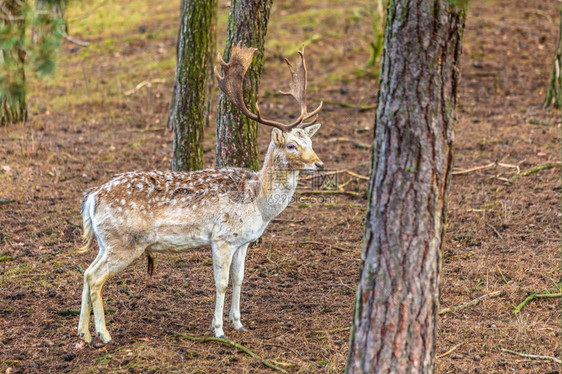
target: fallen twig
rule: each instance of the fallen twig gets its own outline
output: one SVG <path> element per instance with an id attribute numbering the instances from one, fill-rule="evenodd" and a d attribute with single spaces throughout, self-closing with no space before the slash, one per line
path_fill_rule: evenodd
<path id="1" fill-rule="evenodd" d="M 544 298 L 561 298 L 562 296 L 562 292 L 554 293 L 550 293 L 550 291 L 554 291 L 554 289 L 550 289 L 552 290 L 548 290 L 541 292 L 543 293 L 534 293 L 530 294 L 527 298 L 516 307 L 514 309 L 513 313 L 514 315 L 520 312 L 522 308 L 526 305 L 531 301 L 535 299 Z M 557 286 L 556 291 L 561 291 L 562 289 L 562 284 Z"/>
<path id="2" fill-rule="evenodd" d="M 560 359 L 553 357 L 550 356 L 536 355 L 527 354 L 506 349 L 502 349 L 502 352 L 520 356 L 521 357 L 533 359 L 544 360 L 548 360 L 560 364 L 562 363 Z"/>
<path id="3" fill-rule="evenodd" d="M 79 309 L 68 309 L 66 310 L 59 310 L 56 312 L 58 315 L 65 316 L 71 316 L 80 315 L 81 310 Z M 107 308 L 105 309 L 104 310 L 104 314 L 110 313 L 112 312 L 116 312 L 116 309 Z M 93 310 L 89 313 L 92 314 L 93 314 Z"/>
<path id="4" fill-rule="evenodd" d="M 495 233 L 499 238 L 503 240 L 503 237 L 493 225 L 486 223 L 486 226 L 490 227 Z"/>
<path id="5" fill-rule="evenodd" d="M 8 199 L 10 200 L 0 200 L 0 204 L 7 204 L 16 202 L 16 200 Z"/>
<path id="6" fill-rule="evenodd" d="M 214 341 L 219 342 L 225 345 L 232 346 L 254 358 L 262 362 L 266 366 L 275 370 L 279 371 L 283 373 L 287 373 L 284 369 L 279 367 L 259 356 L 244 346 L 229 340 L 220 338 L 212 337 L 198 337 L 185 334 L 166 329 L 162 330 L 167 333 L 175 336 L 184 338 L 192 341 L 201 342 L 212 342 Z"/>
<path id="7" fill-rule="evenodd" d="M 477 171 L 482 170 L 488 169 L 493 167 L 497 164 L 494 162 L 493 162 L 486 165 L 474 167 L 469 169 L 454 171 L 453 170 L 452 175 L 460 175 L 469 173 Z"/>
<path id="8" fill-rule="evenodd" d="M 506 278 L 500 268 L 498 264 L 496 264 L 496 267 L 502 278 L 506 285 L 508 285 L 509 284 Z"/>
<path id="9" fill-rule="evenodd" d="M 354 139 L 346 137 L 338 137 L 327 140 L 329 143 L 336 142 L 350 142 L 355 146 L 358 148 L 363 149 L 370 149 L 370 146 L 360 142 Z"/>
<path id="10" fill-rule="evenodd" d="M 291 242 L 288 244 L 293 245 L 302 245 L 311 244 L 315 245 L 326 246 L 343 252 L 347 252 L 351 251 L 350 249 L 346 249 L 341 247 L 335 246 L 334 245 L 329 243 L 325 243 L 313 241 L 301 241 L 299 242 Z"/>
<path id="11" fill-rule="evenodd" d="M 89 46 L 90 43 L 88 42 L 79 40 L 65 33 L 64 32 L 63 36 L 66 40 L 70 42 L 79 46 L 85 47 Z"/>
<path id="12" fill-rule="evenodd" d="M 81 228 L 81 225 L 71 222 L 69 219 L 66 219 L 66 221 L 69 225 L 79 228 Z"/>
<path id="13" fill-rule="evenodd" d="M 330 100 L 325 100 L 324 102 L 328 104 L 338 105 L 339 106 L 344 108 L 357 109 L 361 112 L 364 111 L 373 110 L 371 109 L 376 109 L 377 105 L 376 104 L 370 105 L 357 105 L 338 101 Z"/>
<path id="14" fill-rule="evenodd" d="M 271 221 L 273 223 L 303 223 L 305 222 L 305 218 L 302 218 L 298 220 L 288 219 L 282 219 L 276 218 Z"/>
<path id="15" fill-rule="evenodd" d="M 290 348 L 287 347 L 282 345 L 275 344 L 271 344 L 267 343 L 269 344 L 264 344 L 264 346 L 268 346 L 281 348 L 291 352 L 292 353 L 296 356 L 298 356 L 297 352 L 296 352 Z M 274 362 L 276 363 L 282 365 L 289 366 L 293 364 L 282 363 Z M 271 361 L 273 362 L 275 361 Z"/>
<path id="16" fill-rule="evenodd" d="M 165 79 L 160 79 L 156 78 L 158 79 L 147 80 L 143 81 L 138 84 L 133 88 L 129 90 L 124 93 L 125 96 L 129 96 L 131 95 L 138 90 L 145 86 L 150 87 L 151 87 L 153 83 L 165 83 Z"/>
<path id="17" fill-rule="evenodd" d="M 445 357 L 450 354 L 462 345 L 466 343 L 466 341 L 464 341 L 454 346 L 450 349 L 444 353 L 435 357 L 438 359 Z"/>
<path id="18" fill-rule="evenodd" d="M 438 314 L 441 315 L 446 313 L 461 310 L 478 304 L 483 300 L 499 296 L 501 295 L 503 291 L 499 290 L 501 291 L 497 291 L 487 294 L 483 295 L 475 299 L 465 303 L 459 305 L 446 308 L 439 311 Z"/>
<path id="19" fill-rule="evenodd" d="M 354 177 L 365 180 L 370 180 L 370 178 L 356 173 L 352 172 L 348 170 L 345 170 L 346 173 Z"/>
<path id="20" fill-rule="evenodd" d="M 560 167 L 561 163 L 559 162 L 557 163 L 549 163 L 537 166 L 538 167 L 531 168 L 520 173 L 518 173 L 509 178 L 509 182 L 512 182 L 516 180 L 520 177 L 523 177 L 542 170 L 550 169 L 556 167 Z"/>
<path id="21" fill-rule="evenodd" d="M 354 196 L 358 197 L 362 197 L 363 196 L 361 193 L 350 191 L 331 190 L 313 191 L 305 191 L 299 190 L 301 191 L 296 191 L 297 194 L 342 194 Z"/>

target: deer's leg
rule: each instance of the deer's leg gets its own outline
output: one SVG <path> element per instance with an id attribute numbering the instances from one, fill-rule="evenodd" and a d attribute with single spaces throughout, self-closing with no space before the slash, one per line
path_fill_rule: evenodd
<path id="1" fill-rule="evenodd" d="M 240 320 L 241 316 L 240 309 L 241 286 L 243 281 L 245 259 L 248 246 L 247 244 L 238 248 L 234 254 L 230 268 L 233 289 L 232 294 L 232 301 L 229 315 L 230 319 L 233 324 L 235 329 L 239 331 L 247 331 L 242 324 Z"/>
<path id="2" fill-rule="evenodd" d="M 104 249 L 100 244 L 100 248 L 97 256 L 87 269 L 84 274 L 84 285 L 83 290 L 80 317 L 79 321 L 78 330 L 79 336 L 87 343 L 91 343 L 92 339 L 89 330 L 91 307 L 90 288 L 88 282 L 86 271 L 94 267 L 101 257 L 104 251 Z"/>
<path id="3" fill-rule="evenodd" d="M 144 248 L 135 250 L 124 256 L 124 252 L 113 253 L 109 248 L 91 270 L 89 269 L 85 272 L 90 288 L 90 295 L 94 313 L 95 328 L 98 336 L 105 344 L 111 342 L 111 337 L 106 328 L 103 303 L 102 292 L 103 286 L 107 280 L 125 268 L 143 253 Z"/>
<path id="4" fill-rule="evenodd" d="M 236 248 L 226 243 L 213 243 L 212 247 L 213 257 L 213 265 L 216 293 L 216 301 L 213 321 L 212 326 L 216 337 L 224 338 L 223 323 L 223 317 L 225 293 L 228 285 L 230 266 L 234 252 Z"/>

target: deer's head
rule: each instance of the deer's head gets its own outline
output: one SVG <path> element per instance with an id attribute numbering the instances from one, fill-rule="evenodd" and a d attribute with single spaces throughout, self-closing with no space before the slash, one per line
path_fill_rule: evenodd
<path id="1" fill-rule="evenodd" d="M 301 111 L 300 115 L 291 125 L 263 118 L 256 102 L 256 113 L 251 112 L 245 104 L 243 96 L 243 87 L 244 77 L 252 61 L 256 48 L 246 48 L 239 43 L 233 47 L 229 63 L 225 63 L 219 53 L 219 60 L 225 76 L 220 75 L 215 66 L 215 73 L 219 86 L 225 94 L 244 115 L 264 125 L 273 127 L 270 149 L 273 153 L 275 161 L 283 168 L 291 170 L 319 170 L 323 169 L 323 164 L 312 148 L 311 138 L 322 125 L 316 124 L 318 113 L 322 107 L 322 103 L 312 112 L 307 111 L 306 101 L 307 73 L 303 49 L 298 52 L 300 57 L 295 72 L 289 61 L 285 59 L 289 67 L 292 78 L 290 85 L 290 91 L 280 93 L 292 96 L 299 103 Z"/>

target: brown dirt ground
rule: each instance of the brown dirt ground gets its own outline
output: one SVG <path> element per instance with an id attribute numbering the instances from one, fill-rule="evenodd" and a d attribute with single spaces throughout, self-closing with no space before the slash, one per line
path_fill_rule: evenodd
<path id="1" fill-rule="evenodd" d="M 168 169 L 172 137 L 164 128 L 172 83 L 177 11 L 176 4 L 139 8 L 130 28 L 103 40 L 94 33 L 75 35 L 92 42 L 89 55 L 73 44 L 65 44 L 56 78 L 32 82 L 30 89 L 31 120 L 0 129 L 0 200 L 16 200 L 0 206 L 0 253 L 14 259 L 0 263 L 0 370 L 7 373 L 36 372 L 270 372 L 259 361 L 219 343 L 192 342 L 169 335 L 165 328 L 198 336 L 210 336 L 214 294 L 210 255 L 208 249 L 158 257 L 154 278 L 146 276 L 144 261 L 139 261 L 107 283 L 104 291 L 108 328 L 116 342 L 110 346 L 81 348 L 77 336 L 77 316 L 60 316 L 58 311 L 80 308 L 83 269 L 95 258 L 95 251 L 82 255 L 74 253 L 81 235 L 79 210 L 83 191 L 125 170 Z M 533 360 L 504 353 L 502 349 L 560 357 L 560 299 L 544 299 L 531 302 L 516 316 L 512 311 L 530 292 L 550 289 L 560 280 L 560 170 L 557 166 L 506 182 L 517 171 L 560 160 L 560 112 L 541 109 L 557 35 L 559 2 L 534 0 L 472 1 L 467 21 L 456 145 L 455 170 L 464 170 L 498 161 L 498 166 L 454 176 L 449 194 L 448 221 L 441 280 L 441 307 L 458 305 L 494 291 L 503 291 L 502 295 L 466 309 L 440 316 L 436 373 L 559 373 L 559 365 L 549 361 Z M 293 221 L 272 223 L 264 235 L 262 243 L 249 251 L 243 294 L 243 319 L 251 332 L 239 333 L 226 326 L 228 336 L 265 358 L 287 364 L 288 372 L 341 372 L 345 364 L 367 202 L 363 197 L 336 195 L 325 201 L 303 200 L 288 207 L 280 218 Z M 370 75 L 358 72 L 368 55 L 364 39 L 371 33 L 366 1 L 324 3 L 314 1 L 280 2 L 272 12 L 266 63 L 262 87 L 263 107 L 280 118 L 291 108 L 271 93 L 281 85 L 276 76 L 287 76 L 280 57 L 304 40 L 313 41 L 308 47 L 311 103 L 321 99 L 356 103 L 374 103 L 376 88 Z M 369 175 L 370 151 L 336 137 L 371 145 L 374 113 L 326 104 L 321 119 L 324 126 L 315 138 L 315 149 L 329 168 Z M 165 77 L 167 83 L 145 87 L 126 97 L 123 93 L 142 80 Z M 364 195 L 368 183 L 353 177 L 346 190 Z M 213 164 L 214 129 L 208 129 L 206 163 Z M 270 131 L 260 130 L 260 149 L 265 150 Z M 351 176 L 341 173 L 338 182 L 345 183 Z M 100 7 L 81 12 L 103 12 L 104 1 Z M 221 3 L 221 20 L 225 20 L 225 5 Z"/>

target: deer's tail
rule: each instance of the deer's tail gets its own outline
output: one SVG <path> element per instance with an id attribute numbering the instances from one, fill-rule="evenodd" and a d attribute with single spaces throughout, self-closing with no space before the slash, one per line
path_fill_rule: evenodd
<path id="1" fill-rule="evenodd" d="M 95 198 L 95 194 L 90 194 L 88 190 L 85 195 L 82 205 L 81 211 L 83 219 L 83 246 L 78 249 L 78 253 L 83 253 L 90 249 L 92 245 L 94 237 L 94 232 L 92 222 L 92 217 L 95 211 L 95 206 L 96 202 Z"/>

